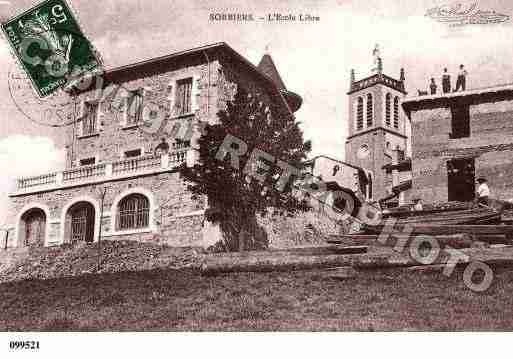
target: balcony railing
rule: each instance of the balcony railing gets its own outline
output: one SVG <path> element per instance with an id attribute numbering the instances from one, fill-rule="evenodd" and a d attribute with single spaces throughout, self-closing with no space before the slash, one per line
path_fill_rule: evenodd
<path id="1" fill-rule="evenodd" d="M 17 184 L 17 188 L 20 189 L 26 189 L 37 186 L 46 185 L 50 185 L 56 183 L 56 181 L 57 173 L 51 173 L 49 174 L 41 175 L 37 176 L 29 177 L 18 179 Z"/>
<path id="2" fill-rule="evenodd" d="M 194 161 L 194 152 L 191 148 L 174 151 L 168 154 L 161 155 L 152 155 L 126 159 L 110 163 L 103 163 L 95 165 L 78 167 L 48 174 L 23 178 L 17 180 L 17 190 L 13 195 L 54 189 L 69 186 L 84 185 L 96 182 L 101 182 L 129 177 L 135 175 L 168 171 L 186 162 L 191 165 L 190 161 Z"/>
<path id="3" fill-rule="evenodd" d="M 63 172 L 63 182 L 79 181 L 88 178 L 92 178 L 97 177 L 104 176 L 106 171 L 106 164 L 100 164 L 96 165 L 84 166 L 67 170 Z"/>
<path id="4" fill-rule="evenodd" d="M 156 169 L 161 167 L 161 157 L 152 155 L 141 157 L 131 158 L 112 163 L 112 174 L 117 175 L 123 173 L 132 172 L 136 172 L 151 169 Z"/>

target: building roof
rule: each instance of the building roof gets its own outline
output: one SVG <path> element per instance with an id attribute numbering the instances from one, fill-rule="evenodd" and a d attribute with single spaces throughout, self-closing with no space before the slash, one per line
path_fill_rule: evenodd
<path id="1" fill-rule="evenodd" d="M 478 88 L 470 90 L 431 95 L 415 96 L 416 97 L 407 98 L 402 101 L 403 108 L 408 112 L 423 109 L 444 107 L 448 107 L 452 104 L 457 103 L 475 104 L 496 101 L 503 99 L 509 99 L 513 98 L 513 84 L 503 84 L 489 87 Z"/>
<path id="2" fill-rule="evenodd" d="M 269 77 L 275 84 L 277 88 L 281 91 L 283 95 L 286 99 L 292 110 L 295 112 L 299 109 L 302 103 L 302 98 L 294 92 L 288 90 L 285 85 L 270 54 L 264 54 L 257 68 L 263 73 Z"/>
<path id="3" fill-rule="evenodd" d="M 198 63 L 211 61 L 220 57 L 228 57 L 230 61 L 243 67 L 254 75 L 283 102 L 286 108 L 292 113 L 298 110 L 302 101 L 300 97 L 294 93 L 295 97 L 288 91 L 282 91 L 281 85 L 276 83 L 275 80 L 254 65 L 227 44 L 223 42 L 219 42 L 162 56 L 106 70 L 103 73 L 105 81 L 104 87 L 109 83 L 121 83 L 142 77 L 154 75 L 168 71 L 173 68 L 185 65 L 189 63 Z M 90 91 L 91 87 L 83 91 Z M 299 104 L 297 98 L 300 99 Z"/>

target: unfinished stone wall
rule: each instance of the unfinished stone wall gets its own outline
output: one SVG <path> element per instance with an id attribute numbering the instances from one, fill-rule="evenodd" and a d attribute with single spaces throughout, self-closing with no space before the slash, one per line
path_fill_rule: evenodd
<path id="1" fill-rule="evenodd" d="M 443 152 L 448 149 L 451 115 L 450 110 L 444 108 L 417 111 L 411 114 L 412 130 L 412 171 L 413 183 L 412 190 L 408 194 L 406 200 L 410 200 L 413 198 L 421 198 L 426 202 L 438 202 L 447 200 L 447 177 L 446 160 L 443 156 Z"/>
<path id="2" fill-rule="evenodd" d="M 505 200 L 513 198 L 513 123 L 511 119 L 513 115 L 513 101 L 509 100 L 480 103 L 475 102 L 469 106 L 470 118 L 470 137 L 450 140 L 449 135 L 451 131 L 451 112 L 448 107 L 444 107 L 416 110 L 411 112 L 413 159 L 412 163 L 413 181 L 413 189 L 409 195 L 410 199 L 416 197 L 422 198 L 426 202 L 443 202 L 448 200 L 448 190 L 447 161 L 458 158 L 475 158 L 475 176 L 487 178 L 494 198 Z"/>

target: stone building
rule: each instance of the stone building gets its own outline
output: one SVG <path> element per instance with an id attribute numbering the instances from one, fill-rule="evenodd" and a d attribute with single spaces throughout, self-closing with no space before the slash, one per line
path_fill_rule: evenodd
<path id="1" fill-rule="evenodd" d="M 350 88 L 348 94 L 349 111 L 347 124 L 348 128 L 348 134 L 345 147 L 346 161 L 354 165 L 365 169 L 370 172 L 370 191 L 369 196 L 370 200 L 378 201 L 394 195 L 393 188 L 399 183 L 393 183 L 393 175 L 385 166 L 393 163 L 394 151 L 398 151 L 399 161 L 403 161 L 410 152 L 409 139 L 410 125 L 401 105 L 406 95 L 404 70 L 402 70 L 398 80 L 383 74 L 382 58 L 376 57 L 376 64 L 371 75 L 356 82 L 354 70 L 351 70 Z"/>
<path id="2" fill-rule="evenodd" d="M 95 89 L 95 82 L 84 90 L 70 94 L 68 106 L 74 106 L 76 115 L 75 125 L 66 129 L 67 145 L 67 164 L 65 170 L 18 180 L 16 191 L 10 195 L 11 203 L 10 222 L 15 229 L 9 237 L 9 246 L 33 246 L 56 245 L 73 241 L 93 242 L 102 239 L 126 239 L 161 242 L 171 245 L 202 245 L 205 239 L 204 215 L 207 199 L 191 195 L 176 169 L 184 163 L 193 164 L 197 154 L 198 123 L 216 123 L 218 114 L 240 87 L 259 95 L 265 103 L 277 103 L 281 116 L 290 116 L 301 107 L 301 97 L 287 90 L 270 56 L 266 54 L 257 68 L 225 43 L 217 43 L 109 70 L 103 74 L 104 83 L 99 89 Z M 157 128 L 153 128 L 155 123 L 163 123 Z"/>
<path id="3" fill-rule="evenodd" d="M 513 123 L 511 119 L 513 115 L 513 85 L 508 85 L 451 93 L 416 97 L 403 101 L 403 106 L 412 123 L 412 157 L 413 187 L 411 195 L 422 199 L 426 202 L 469 201 L 474 199 L 475 181 L 478 177 L 487 177 L 493 198 L 507 200 L 513 198 Z"/>

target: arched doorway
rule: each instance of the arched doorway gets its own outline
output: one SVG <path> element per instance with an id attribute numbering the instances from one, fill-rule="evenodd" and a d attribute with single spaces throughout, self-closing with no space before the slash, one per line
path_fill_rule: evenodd
<path id="1" fill-rule="evenodd" d="M 38 208 L 33 208 L 24 213 L 21 218 L 21 225 L 20 231 L 22 242 L 25 246 L 34 247 L 41 247 L 45 245 L 46 227 L 46 214 L 42 209 Z"/>
<path id="2" fill-rule="evenodd" d="M 94 241 L 95 217 L 95 207 L 89 202 L 82 201 L 76 203 L 69 208 L 66 214 L 66 222 L 65 237 L 70 242 L 83 241 L 89 243 Z"/>

